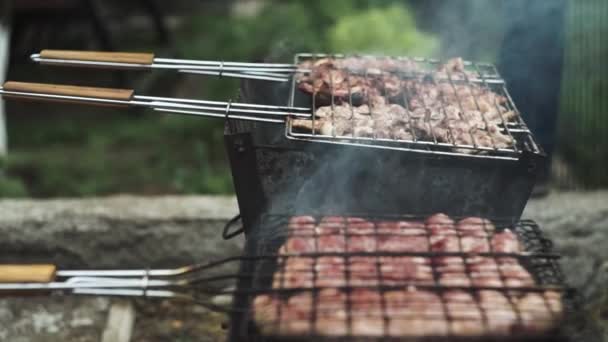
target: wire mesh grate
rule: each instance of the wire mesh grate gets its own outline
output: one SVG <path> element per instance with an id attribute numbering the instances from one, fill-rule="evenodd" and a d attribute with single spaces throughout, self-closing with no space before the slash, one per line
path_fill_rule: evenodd
<path id="1" fill-rule="evenodd" d="M 453 338 L 465 336 L 504 336 L 513 334 L 515 326 L 521 328 L 517 335 L 524 337 L 547 333 L 561 319 L 563 279 L 550 245 L 532 221 L 515 222 L 472 218 L 434 223 L 427 218 L 410 216 L 388 217 L 302 217 L 290 219 L 280 216 L 269 216 L 262 222 L 274 233 L 275 239 L 268 239 L 255 250 L 260 255 L 276 257 L 253 262 L 253 276 L 247 301 L 252 307 L 246 320 L 254 322 L 257 333 L 265 336 L 330 338 L 335 336 L 381 338 L 434 335 Z"/>

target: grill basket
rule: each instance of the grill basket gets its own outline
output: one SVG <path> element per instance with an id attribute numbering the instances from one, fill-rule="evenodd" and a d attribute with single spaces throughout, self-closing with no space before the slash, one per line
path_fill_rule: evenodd
<path id="1" fill-rule="evenodd" d="M 287 126 L 231 120 L 226 121 L 225 140 L 241 214 L 246 228 L 254 224 L 261 214 L 294 213 L 296 208 L 304 212 L 359 212 L 383 214 L 401 213 L 405 207 L 410 214 L 441 212 L 456 216 L 520 217 L 534 185 L 539 168 L 545 161 L 544 155 L 518 115 L 516 120 L 506 125 L 517 142 L 513 150 L 505 151 L 476 149 L 470 146 L 459 146 L 475 153 L 462 153 L 461 149 L 427 141 L 365 141 L 340 137 L 322 137 L 310 134 L 303 136 Z M 246 102 L 285 106 L 291 104 L 310 106 L 314 97 L 296 89 L 295 81 L 281 83 L 246 80 L 241 85 L 241 99 Z M 464 62 L 467 68 L 477 68 L 480 77 L 452 82 L 477 82 L 501 92 L 509 99 L 508 107 L 516 110 L 502 81 L 492 66 Z M 417 63 L 427 65 L 427 70 L 439 62 L 420 59 Z M 297 55 L 296 60 L 311 58 L 311 55 Z"/>
<path id="2" fill-rule="evenodd" d="M 252 312 L 249 308 L 254 298 L 261 293 L 280 298 L 287 298 L 297 293 L 307 293 L 315 299 L 321 289 L 313 283 L 311 287 L 297 288 L 272 288 L 273 279 L 285 271 L 282 267 L 287 259 L 302 256 L 282 254 L 279 249 L 287 239 L 294 236 L 294 230 L 288 229 L 288 217 L 279 215 L 267 215 L 262 219 L 256 229 L 250 231 L 250 236 L 246 244 L 246 252 L 248 257 L 241 265 L 240 276 L 237 286 L 237 294 L 234 299 L 234 311 L 231 317 L 230 334 L 231 340 L 265 341 L 284 340 L 308 340 L 312 339 L 331 340 L 340 338 L 304 333 L 297 337 L 262 333 L 253 321 Z M 551 243 L 542 234 L 538 226 L 533 221 L 520 221 L 492 220 L 499 232 L 507 228 L 516 234 L 525 251 L 523 255 L 517 256 L 518 260 L 534 278 L 535 285 L 518 288 L 507 286 L 490 287 L 491 289 L 514 297 L 522 291 L 542 293 L 547 289 L 563 291 L 564 278 L 551 247 Z M 381 252 L 369 253 L 348 252 L 341 253 L 345 258 L 395 256 L 412 256 L 428 258 L 455 256 L 470 258 L 475 257 L 469 253 L 458 252 L 452 253 L 428 252 L 396 253 L 385 253 Z M 351 285 L 347 282 L 338 288 L 347 294 L 365 288 L 376 290 L 383 294 L 389 291 L 404 291 L 409 285 L 382 285 L 382 275 L 378 272 L 378 284 Z M 560 331 L 556 330 L 542 336 L 523 333 L 516 334 L 519 341 L 563 341 Z M 459 288 L 441 285 L 437 280 L 437 273 L 433 266 L 434 280 L 423 284 L 414 284 L 418 290 L 423 289 L 440 294 Z M 390 220 L 412 220 L 421 221 L 423 217 L 411 216 L 368 216 L 354 215 L 372 221 L 377 228 L 378 222 Z M 422 340 L 437 341 L 472 340 L 468 338 L 454 336 L 429 336 Z M 507 341 L 506 337 L 488 335 L 475 339 L 485 341 Z M 466 286 L 459 289 L 474 293 L 488 288 L 481 286 Z M 356 340 L 392 339 L 388 336 L 356 336 Z M 318 259 L 334 253 L 306 253 L 306 258 Z M 508 254 L 490 252 L 482 255 L 491 258 L 503 258 Z M 568 298 L 564 296 L 565 312 L 568 308 Z M 388 319 L 385 311 L 379 318 Z M 376 227 L 373 237 L 379 237 Z M 271 325 L 279 322 L 266 322 Z M 315 324 L 310 322 L 311 327 Z"/>

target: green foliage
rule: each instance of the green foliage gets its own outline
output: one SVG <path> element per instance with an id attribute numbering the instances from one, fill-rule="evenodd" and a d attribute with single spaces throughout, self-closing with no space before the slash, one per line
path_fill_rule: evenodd
<path id="1" fill-rule="evenodd" d="M 192 25 L 187 31 L 191 34 L 181 38 L 180 47 L 185 55 L 209 58 L 262 59 L 269 57 L 277 59 L 289 60 L 295 52 L 325 51 L 344 52 L 371 52 L 391 54 L 417 53 L 426 55 L 434 53 L 438 44 L 435 38 L 418 30 L 411 12 L 402 2 L 388 1 L 374 2 L 373 6 L 367 2 L 339 0 L 341 1 L 310 1 L 270 2 L 258 16 L 249 18 L 198 17 L 192 21 Z"/>
<path id="2" fill-rule="evenodd" d="M 0 176 L 0 197 L 10 197 L 14 198 L 27 196 L 27 191 L 22 181 L 18 179 L 14 178 L 10 178 L 5 176 Z"/>
<path id="3" fill-rule="evenodd" d="M 223 146 L 223 122 L 219 120 L 141 113 L 130 115 L 121 110 L 80 108 L 65 106 L 28 104 L 22 107 L 13 107 L 9 121 L 10 154 L 8 160 L 0 163 L 0 197 L 39 196 L 84 196 L 127 192 L 149 194 L 174 193 L 228 193 L 232 191 L 232 181 Z M 223 2 L 191 15 L 175 36 L 179 57 L 201 59 L 255 61 L 265 60 L 291 61 L 296 52 L 364 52 L 376 54 L 432 56 L 438 54 L 438 39 L 418 29 L 411 9 L 400 0 L 268 0 L 259 14 L 249 17 L 234 17 Z M 607 8 L 600 0 L 591 0 L 571 7 L 567 30 L 567 54 L 560 120 L 560 151 L 574 166 L 578 177 L 589 186 L 608 185 L 604 162 L 608 159 L 607 121 L 604 108 L 608 108 L 608 98 L 605 93 L 607 76 L 606 69 L 598 58 L 606 55 L 606 44 L 594 44 L 591 39 L 607 29 L 599 14 Z M 468 55 L 481 59 L 493 59 L 501 38 L 500 12 L 486 12 L 495 5 L 474 1 L 475 14 L 468 24 L 469 30 L 485 32 L 462 47 Z M 220 100 L 236 99 L 239 80 L 198 77 L 196 89 L 186 89 L 186 96 Z M 64 69 L 38 68 L 34 80 L 68 84 L 83 72 Z M 156 50 L 154 46 L 144 46 L 151 38 L 127 34 L 119 37 L 118 49 L 140 51 Z M 454 9 L 442 13 L 457 29 L 462 22 L 454 3 Z M 28 64 L 15 79 L 31 79 L 32 66 Z M 160 95 L 171 95 L 163 82 L 158 82 Z M 177 82 L 174 89 L 191 88 L 190 83 Z M 460 54 L 462 50 L 450 50 L 449 42 L 444 42 L 443 49 Z M 98 79 L 81 80 L 82 84 L 97 84 Z M 102 80 L 103 75 L 95 71 L 89 74 Z M 45 114 L 34 118 L 31 114 L 40 112 Z M 428 21 L 438 20 L 435 14 Z"/>
<path id="4" fill-rule="evenodd" d="M 327 37 L 331 48 L 335 51 L 347 53 L 365 52 L 369 53 L 395 55 L 408 55 L 429 56 L 436 52 L 439 42 L 432 36 L 419 32 L 415 27 L 415 21 L 411 13 L 401 6 L 394 5 L 386 8 L 375 8 L 368 11 L 362 11 L 338 18 L 337 22 L 328 31 Z"/>
<path id="5" fill-rule="evenodd" d="M 6 167 L 6 161 L 0 157 L 0 197 L 23 197 L 27 195 L 27 192 L 23 183 L 20 179 L 8 176 L 5 169 Z"/>
<path id="6" fill-rule="evenodd" d="M 223 146 L 223 122 L 219 120 L 141 113 L 132 116 L 121 110 L 81 108 L 75 109 L 65 106 L 39 106 L 30 104 L 12 111 L 20 114 L 9 118 L 11 153 L 5 169 L 11 178 L 0 172 L 0 196 L 16 196 L 26 194 L 39 197 L 62 196 L 83 196 L 118 193 L 228 193 L 232 191 L 232 181 Z M 427 55 L 433 53 L 437 44 L 434 38 L 417 30 L 411 12 L 401 1 L 337 0 L 301 0 L 287 1 L 272 0 L 254 17 L 235 17 L 221 4 L 192 15 L 175 36 L 180 58 L 255 61 L 264 60 L 291 61 L 294 53 L 324 51 L 347 52 L 374 52 Z M 223 79 L 200 77 L 197 81 L 198 89 L 187 89 L 187 96 L 219 100 L 236 99 L 239 81 L 234 79 Z M 117 48 L 127 50 L 155 50 L 140 43 L 148 38 L 123 34 Z M 22 119 L 23 111 L 45 112 L 44 118 Z M 167 87 L 161 87 L 162 95 L 167 95 Z M 58 82 L 54 73 L 49 82 Z M 61 69 L 61 76 L 70 71 Z M 28 65 L 24 75 L 33 67 Z M 185 85 L 177 83 L 176 90 Z"/>
<path id="7" fill-rule="evenodd" d="M 81 123 L 79 133 L 72 136 L 79 144 L 61 140 L 65 128 L 74 125 L 70 118 L 58 119 L 51 125 L 38 124 L 45 129 L 44 135 L 55 143 L 43 145 L 26 144 L 10 153 L 5 166 L 10 175 L 19 176 L 27 185 L 27 194 L 38 197 L 61 196 L 82 196 L 121 193 L 159 194 L 164 193 L 226 193 L 231 191 L 230 173 L 225 162 L 222 146 L 222 132 L 202 124 L 200 119 L 189 117 L 159 117 L 155 113 L 132 117 L 118 115 L 107 120 L 90 119 Z M 21 131 L 26 137 L 29 131 L 40 131 L 25 122 L 14 124 L 11 131 L 16 135 Z M 6 191 L 0 190 L 0 196 L 15 196 L 14 186 Z M 219 146 L 211 151 L 207 151 L 208 146 Z M 42 138 L 32 134 L 34 140 Z M 0 187 L 4 184 L 0 175 Z"/>

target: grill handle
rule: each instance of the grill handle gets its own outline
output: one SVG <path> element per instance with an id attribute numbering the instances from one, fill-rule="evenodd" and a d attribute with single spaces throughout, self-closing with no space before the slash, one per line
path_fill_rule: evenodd
<path id="1" fill-rule="evenodd" d="M 30 101 L 52 102 L 73 103 L 81 103 L 101 106 L 124 107 L 128 106 L 134 95 L 134 91 L 127 89 L 120 89 L 89 87 L 34 83 L 7 81 L 3 86 L 3 96 L 7 98 L 16 99 L 24 99 Z"/>
<path id="2" fill-rule="evenodd" d="M 40 52 L 40 57 L 45 60 L 60 60 L 73 61 L 77 60 L 95 62 L 120 63 L 130 64 L 149 65 L 153 64 L 155 57 L 153 53 L 141 53 L 119 52 L 80 51 L 64 50 L 51 50 L 47 49 Z M 44 64 L 48 62 L 42 61 L 40 63 Z M 88 65 L 94 67 L 100 67 L 93 65 Z M 86 67 L 87 65 L 81 65 Z"/>
<path id="3" fill-rule="evenodd" d="M 227 222 L 222 233 L 222 236 L 224 240 L 228 240 L 233 238 L 239 235 L 245 231 L 244 226 L 241 219 L 241 214 L 239 213 Z M 239 222 L 240 220 L 240 225 L 236 226 Z"/>
<path id="4" fill-rule="evenodd" d="M 121 89 L 85 87 L 77 86 L 18 82 L 8 81 L 0 89 L 0 95 L 4 97 L 32 101 L 73 103 L 115 107 L 141 107 L 150 108 L 160 112 L 226 119 L 248 120 L 253 121 L 283 124 L 288 117 L 310 117 L 309 108 L 273 106 L 240 103 L 181 99 L 135 95 L 133 90 Z"/>
<path id="5" fill-rule="evenodd" d="M 0 283 L 49 283 L 55 280 L 56 266 L 51 264 L 22 265 L 14 264 L 6 264 L 4 265 L 0 265 Z"/>

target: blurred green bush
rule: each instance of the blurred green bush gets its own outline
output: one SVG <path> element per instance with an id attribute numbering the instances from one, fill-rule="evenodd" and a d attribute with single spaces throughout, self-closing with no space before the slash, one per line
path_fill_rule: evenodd
<path id="1" fill-rule="evenodd" d="M 426 56 L 433 55 L 438 49 L 438 40 L 430 35 L 419 32 L 416 28 L 414 18 L 410 11 L 400 5 L 393 5 L 385 8 L 375 8 L 365 11 L 356 12 L 338 18 L 334 25 L 327 30 L 327 41 L 331 50 L 346 53 L 353 53 L 362 52 L 391 55 Z"/>
<path id="2" fill-rule="evenodd" d="M 219 120 L 140 113 L 130 116 L 119 110 L 29 104 L 25 106 L 12 105 L 9 120 L 10 155 L 0 166 L 0 197 L 31 196 L 85 196 L 126 192 L 145 194 L 184 193 L 232 193 L 232 181 L 223 146 L 223 122 Z M 226 1 L 185 17 L 174 36 L 179 58 L 256 61 L 266 60 L 291 61 L 296 52 L 360 52 L 402 55 L 436 56 L 440 53 L 465 53 L 458 50 L 440 51 L 437 37 L 417 29 L 413 10 L 399 0 L 294 0 L 290 1 L 268 0 L 257 14 L 250 16 L 236 16 Z M 605 165 L 608 160 L 608 130 L 606 85 L 608 70 L 601 59 L 608 53 L 608 44 L 598 38 L 605 34 L 608 3 L 601 0 L 570 3 L 567 25 L 566 59 L 560 120 L 559 151 L 573 168 L 574 175 L 587 187 L 608 185 Z M 176 93 L 180 96 L 222 100 L 237 98 L 239 80 L 199 77 L 156 82 L 151 88 L 161 95 Z M 497 13 L 490 13 L 487 17 L 474 19 L 467 30 L 477 30 L 482 27 L 486 36 L 469 39 L 468 54 L 476 58 L 491 59 L 500 43 L 501 24 Z M 57 82 L 57 76 L 69 72 L 63 68 L 47 77 L 53 68 L 41 68 L 26 64 L 17 79 Z M 139 35 L 123 34 L 117 48 L 125 50 L 156 50 Z M 78 80 L 85 84 L 97 84 L 103 76 L 98 70 L 90 72 L 100 79 Z M 461 19 L 449 10 L 449 18 L 458 26 Z M 427 21 L 436 20 L 434 11 Z M 461 39 L 464 29 L 455 33 Z M 474 2 L 485 9 L 482 2 Z"/>
<path id="3" fill-rule="evenodd" d="M 223 147 L 223 122 L 219 120 L 140 113 L 128 116 L 124 111 L 78 107 L 33 105 L 13 107 L 14 116 L 9 119 L 10 155 L 0 173 L 0 196 L 83 196 L 118 193 L 228 193 L 233 191 L 230 173 Z M 211 7 L 189 17 L 175 35 L 175 44 L 181 58 L 256 61 L 265 59 L 291 61 L 295 52 L 379 52 L 399 54 L 433 55 L 437 47 L 437 40 L 417 30 L 412 13 L 401 1 L 313 0 L 277 1 L 268 1 L 258 14 L 253 16 L 234 16 L 228 7 Z M 198 77 L 196 83 L 178 83 L 171 87 L 184 96 L 223 100 L 236 98 L 239 80 Z M 141 46 L 142 37 L 126 34 L 121 36 L 120 48 L 127 50 L 155 50 L 152 46 Z M 40 112 L 45 116 L 24 118 L 23 111 Z M 28 78 L 33 66 L 25 64 L 23 72 Z M 163 96 L 170 89 L 159 83 Z M 48 68 L 37 68 L 40 73 L 47 72 Z M 55 74 L 49 82 L 58 82 Z M 43 73 L 36 76 L 39 82 Z"/>

